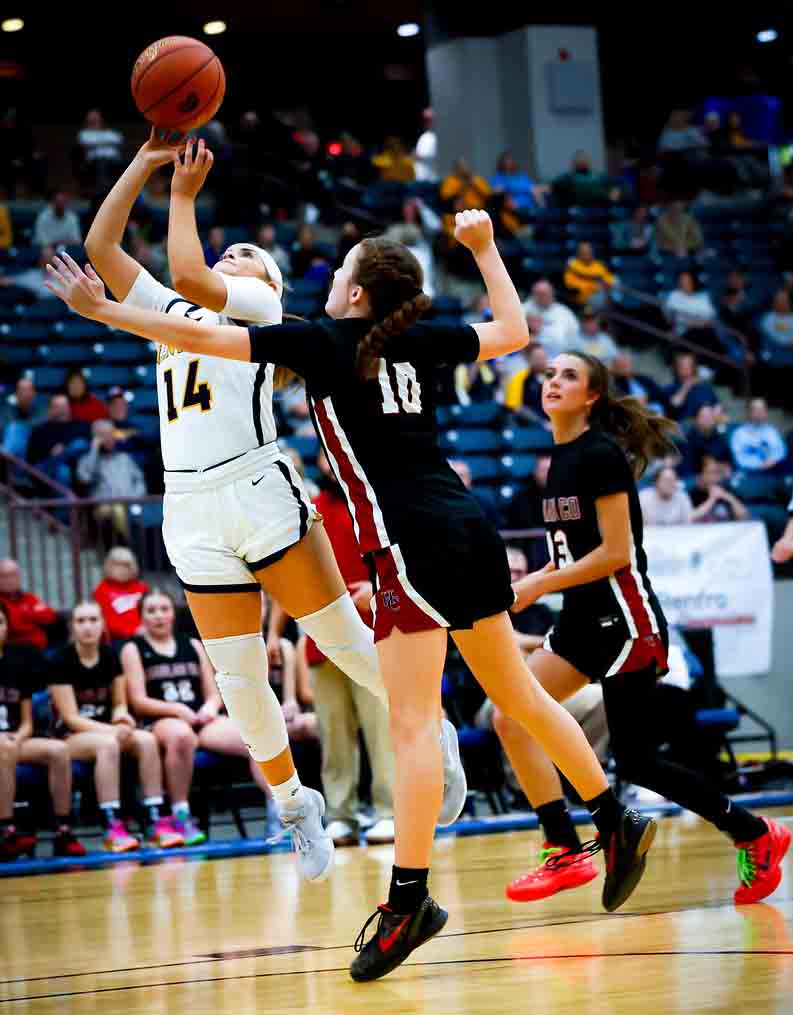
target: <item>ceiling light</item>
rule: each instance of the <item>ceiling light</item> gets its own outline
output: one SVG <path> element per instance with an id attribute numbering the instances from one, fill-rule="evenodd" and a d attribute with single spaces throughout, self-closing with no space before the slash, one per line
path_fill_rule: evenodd
<path id="1" fill-rule="evenodd" d="M 420 26 L 416 23 L 403 23 L 397 28 L 397 32 L 400 37 L 407 38 L 415 36 L 420 33 Z"/>
<path id="2" fill-rule="evenodd" d="M 10 33 L 20 31 L 24 26 L 24 21 L 20 18 L 8 18 L 3 20 L 0 26 L 3 32 Z"/>
<path id="3" fill-rule="evenodd" d="M 203 29 L 204 34 L 209 35 L 219 35 L 226 31 L 227 26 L 225 22 L 221 20 L 214 20 L 204 24 Z"/>
<path id="4" fill-rule="evenodd" d="M 761 43 L 766 43 L 775 41 L 778 37 L 777 31 L 773 29 L 767 29 L 758 32 L 756 36 L 757 41 Z"/>

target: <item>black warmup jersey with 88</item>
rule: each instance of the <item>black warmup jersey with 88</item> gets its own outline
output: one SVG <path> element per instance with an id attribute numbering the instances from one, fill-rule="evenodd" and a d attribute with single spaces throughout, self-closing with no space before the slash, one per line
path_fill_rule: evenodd
<path id="1" fill-rule="evenodd" d="M 30 679 L 25 660 L 7 647 L 0 659 L 0 734 L 17 732 L 21 724 L 21 707 L 22 701 L 33 697 L 28 685 Z"/>
<path id="2" fill-rule="evenodd" d="M 549 637 L 550 647 L 592 680 L 656 665 L 659 675 L 666 672 L 667 625 L 647 574 L 647 561 L 643 546 L 643 521 L 635 481 L 625 453 L 614 440 L 600 430 L 590 429 L 571 442 L 555 445 L 543 500 L 543 513 L 549 554 L 560 570 L 594 551 L 602 542 L 597 516 L 596 500 L 619 492 L 628 494 L 631 532 L 631 562 L 609 577 L 563 590 L 563 611 Z"/>
<path id="3" fill-rule="evenodd" d="M 112 719 L 112 682 L 124 672 L 118 654 L 111 646 L 100 645 L 97 664 L 90 667 L 83 664 L 74 645 L 68 645 L 51 657 L 49 665 L 50 671 L 49 684 L 70 684 L 73 689 L 79 713 L 82 717 L 109 724 Z M 54 715 L 54 731 L 57 736 L 63 737 L 72 734 L 57 710 Z"/>
<path id="4" fill-rule="evenodd" d="M 378 593 L 374 636 L 383 638 L 394 625 L 405 631 L 422 629 L 420 614 L 441 626 L 468 628 L 476 620 L 508 608 L 513 600 L 503 544 L 444 457 L 438 445 L 434 395 L 441 367 L 476 361 L 480 350 L 478 335 L 472 327 L 419 324 L 392 339 L 380 361 L 378 378 L 362 380 L 354 367 L 357 345 L 373 324 L 367 319 L 351 318 L 250 328 L 252 361 L 287 366 L 304 379 L 313 420 L 332 467 L 344 491 L 362 554 L 372 554 L 378 581 Z"/>
<path id="5" fill-rule="evenodd" d="M 130 640 L 138 647 L 146 680 L 146 693 L 148 697 L 171 703 L 182 703 L 196 711 L 200 709 L 204 702 L 201 677 L 200 660 L 189 636 L 180 633 L 175 635 L 176 651 L 171 657 L 158 652 L 144 636 L 137 636 Z"/>

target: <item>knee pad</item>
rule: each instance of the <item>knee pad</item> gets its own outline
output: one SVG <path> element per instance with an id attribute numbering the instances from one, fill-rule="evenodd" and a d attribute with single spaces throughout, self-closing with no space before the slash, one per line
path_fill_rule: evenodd
<path id="1" fill-rule="evenodd" d="M 218 689 L 229 715 L 237 727 L 253 759 L 258 762 L 272 760 L 289 746 L 288 736 L 280 704 L 268 681 L 268 656 L 263 639 L 259 633 L 208 640 L 203 642 L 209 658 L 216 670 L 215 678 Z"/>
<path id="2" fill-rule="evenodd" d="M 316 612 L 297 619 L 300 625 L 316 644 L 319 650 L 351 679 L 368 690 L 387 706 L 388 700 L 380 671 L 377 651 L 374 644 L 374 633 L 363 621 L 348 592 L 337 600 Z"/>

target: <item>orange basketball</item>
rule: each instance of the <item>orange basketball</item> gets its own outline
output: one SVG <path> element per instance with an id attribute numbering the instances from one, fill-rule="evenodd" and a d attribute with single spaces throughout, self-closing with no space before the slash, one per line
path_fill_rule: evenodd
<path id="1" fill-rule="evenodd" d="M 171 36 L 157 41 L 146 48 L 136 61 L 132 73 L 131 84 L 132 94 L 137 107 L 144 117 L 157 127 L 186 132 L 201 126 L 214 116 L 221 105 L 225 92 L 225 74 L 219 59 L 205 43 L 189 37 Z"/>

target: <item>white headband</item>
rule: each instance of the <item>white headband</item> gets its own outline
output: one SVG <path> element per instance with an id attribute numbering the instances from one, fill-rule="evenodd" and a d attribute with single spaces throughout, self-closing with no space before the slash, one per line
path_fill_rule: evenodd
<path id="1" fill-rule="evenodd" d="M 271 254 L 262 248 L 255 245 L 246 243 L 245 246 L 249 246 L 258 256 L 266 270 L 272 282 L 276 283 L 276 291 L 280 299 L 283 293 L 283 279 L 281 271 Z"/>

